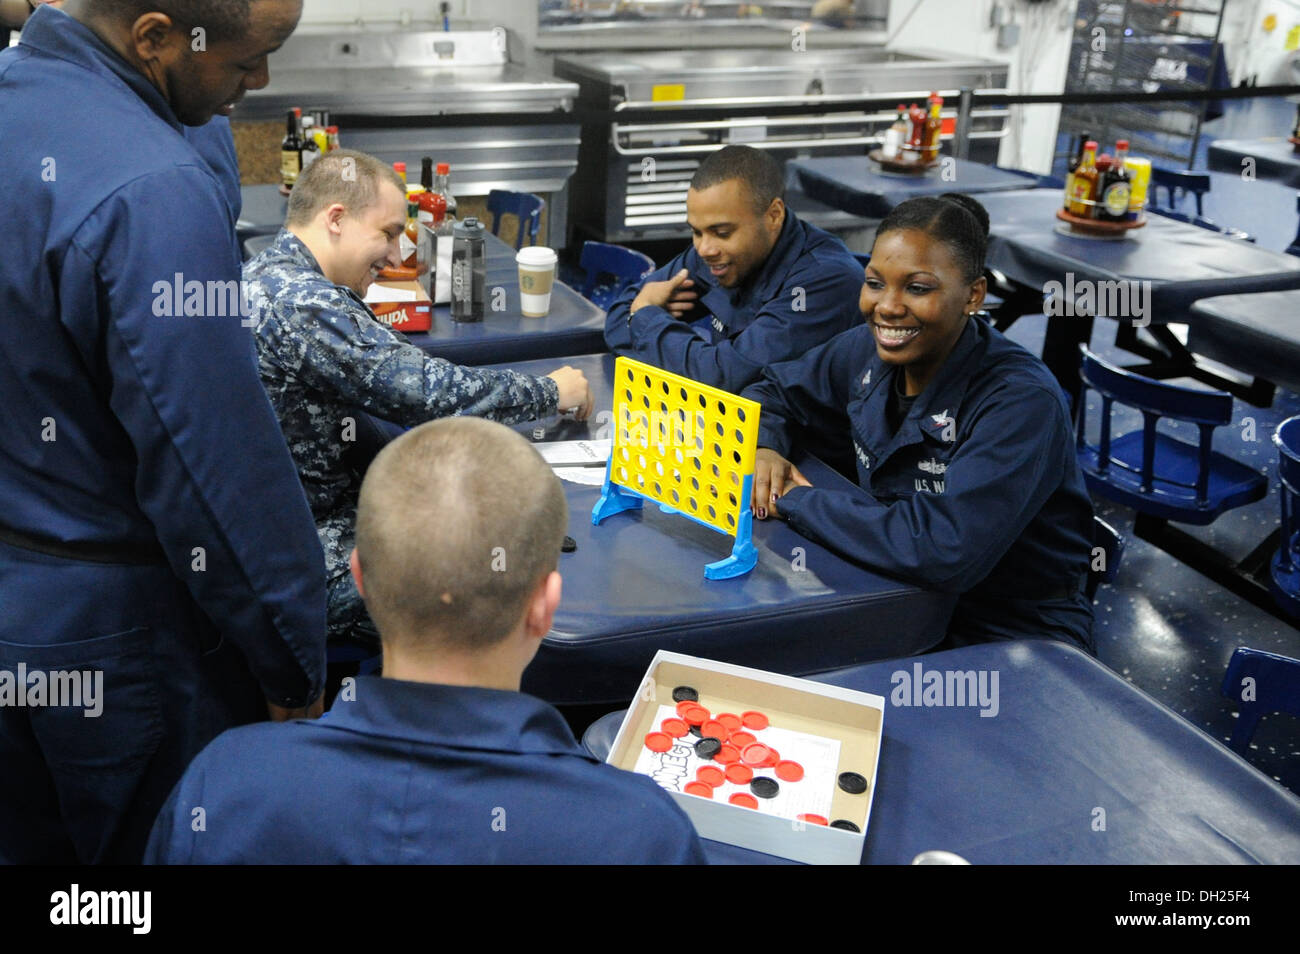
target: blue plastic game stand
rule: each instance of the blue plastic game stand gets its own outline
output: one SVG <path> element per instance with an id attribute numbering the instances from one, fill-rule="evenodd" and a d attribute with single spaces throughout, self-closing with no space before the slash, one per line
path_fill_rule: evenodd
<path id="1" fill-rule="evenodd" d="M 753 570 L 757 561 L 757 551 L 752 541 L 752 513 L 747 507 L 741 507 L 732 553 L 727 558 L 705 565 L 705 578 L 712 580 L 733 578 L 744 575 Z M 606 517 L 625 511 L 643 509 L 644 496 L 615 484 L 611 481 L 613 456 L 611 452 L 601 495 L 592 512 L 592 524 L 599 525 Z M 660 502 L 659 509 L 666 514 L 679 514 L 719 533 L 726 532 L 690 514 Z M 743 479 L 741 500 L 751 500 L 753 475 L 748 475 Z"/>

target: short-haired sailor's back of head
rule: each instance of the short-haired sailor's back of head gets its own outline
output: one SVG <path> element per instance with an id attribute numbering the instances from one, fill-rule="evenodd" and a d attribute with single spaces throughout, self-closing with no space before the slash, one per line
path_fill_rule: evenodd
<path id="1" fill-rule="evenodd" d="M 768 209 L 773 199 L 784 198 L 784 173 L 780 163 L 764 151 L 743 145 L 729 145 L 707 156 L 701 163 L 692 177 L 689 187 L 700 192 L 727 180 L 737 179 L 745 183 L 753 200 L 755 213 L 760 215 Z"/>
<path id="2" fill-rule="evenodd" d="M 380 183 L 387 181 L 404 193 L 406 188 L 399 175 L 390 165 L 371 155 L 354 150 L 338 149 L 329 152 L 312 162 L 298 177 L 287 203 L 286 224 L 292 226 L 308 225 L 321 210 L 339 202 L 352 214 L 361 211 L 376 202 Z"/>
<path id="3" fill-rule="evenodd" d="M 496 645 L 518 625 L 537 586 L 556 567 L 567 524 L 567 504 L 558 478 L 524 437 L 499 424 L 470 416 L 430 421 L 405 433 L 383 449 L 370 466 L 360 492 L 356 524 L 356 548 L 364 582 L 365 604 L 383 639 L 404 647 L 441 646 L 464 652 Z"/>

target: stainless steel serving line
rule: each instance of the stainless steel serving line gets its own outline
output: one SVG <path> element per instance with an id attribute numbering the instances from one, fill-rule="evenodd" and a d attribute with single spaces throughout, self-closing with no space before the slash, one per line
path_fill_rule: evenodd
<path id="1" fill-rule="evenodd" d="M 703 156 L 726 144 L 740 142 L 767 149 L 780 160 L 832 155 L 863 155 L 880 142 L 898 103 L 922 103 L 932 89 L 945 95 L 944 118 L 956 118 L 957 94 L 962 86 L 986 92 L 1006 92 L 1007 64 L 975 58 L 957 60 L 939 52 L 872 49 L 818 49 L 815 54 L 778 50 L 720 50 L 578 55 L 556 58 L 555 74 L 578 84 L 580 110 L 662 110 L 663 120 L 584 125 L 577 187 L 571 197 L 571 224 L 588 236 L 610 241 L 651 240 L 684 236 L 686 186 Z M 1007 134 L 1007 111 L 1000 107 L 971 111 L 968 158 L 994 163 L 1001 138 Z M 789 202 L 804 216 L 830 229 L 851 227 L 844 214 L 818 206 L 792 190 Z M 891 105 L 869 111 L 819 113 L 817 106 L 857 101 L 866 96 L 887 96 Z M 674 110 L 715 106 L 723 112 L 717 120 L 684 120 L 673 117 Z M 782 116 L 726 116 L 726 110 L 784 109 Z M 808 109 L 789 116 L 788 107 L 802 105 Z"/>
<path id="2" fill-rule="evenodd" d="M 577 168 L 579 126 L 575 123 L 501 124 L 490 118 L 499 113 L 552 115 L 572 111 L 577 85 L 509 62 L 505 29 L 453 32 L 325 32 L 299 29 L 270 59 L 271 84 L 263 90 L 250 92 L 234 113 L 235 120 L 281 120 L 290 107 L 327 108 L 340 123 L 341 144 L 393 161 L 407 161 L 409 181 L 418 182 L 420 156 L 428 155 L 450 164 L 453 190 L 457 196 L 481 196 L 496 188 L 536 193 L 548 201 L 550 235 L 564 236 L 568 181 Z M 463 125 L 465 116 L 483 115 L 482 124 Z M 443 116 L 457 116 L 456 125 L 440 125 Z"/>

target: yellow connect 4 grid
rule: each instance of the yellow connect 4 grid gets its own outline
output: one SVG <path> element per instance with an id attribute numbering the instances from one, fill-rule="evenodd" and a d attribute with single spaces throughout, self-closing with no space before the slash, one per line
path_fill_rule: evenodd
<path id="1" fill-rule="evenodd" d="M 604 494 L 593 512 L 594 524 L 612 513 L 639 506 L 611 487 L 622 488 L 659 503 L 663 510 L 678 512 L 718 531 L 737 538 L 732 558 L 705 570 L 710 579 L 738 575 L 753 567 L 750 505 L 760 410 L 759 403 L 625 357 L 619 357 L 614 365 L 614 435 Z"/>

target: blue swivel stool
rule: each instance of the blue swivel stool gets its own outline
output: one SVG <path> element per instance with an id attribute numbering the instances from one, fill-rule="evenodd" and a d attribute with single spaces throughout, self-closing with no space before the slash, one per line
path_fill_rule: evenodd
<path id="1" fill-rule="evenodd" d="M 1300 415 L 1283 421 L 1277 428 L 1273 439 L 1279 453 L 1279 473 L 1281 510 L 1280 542 L 1270 564 L 1270 588 L 1277 605 L 1292 618 L 1300 621 Z"/>
<path id="2" fill-rule="evenodd" d="M 540 216 L 545 206 L 545 201 L 539 197 L 528 193 L 500 190 L 491 190 L 488 196 L 487 207 L 493 216 L 492 233 L 498 236 L 503 217 L 511 213 L 517 217 L 519 225 L 515 246 L 517 251 L 522 247 L 525 234 L 529 235 L 530 245 L 536 245 L 540 226 Z"/>
<path id="3" fill-rule="evenodd" d="M 1228 745 L 1244 757 L 1262 715 L 1280 712 L 1300 717 L 1300 660 L 1284 656 L 1243 647 L 1236 650 L 1230 660 L 1221 689 L 1222 694 L 1238 703 L 1239 715 Z"/>
<path id="4" fill-rule="evenodd" d="M 583 244 L 579 265 L 586 275 L 581 295 L 607 311 L 612 302 L 625 288 L 649 275 L 656 268 L 653 260 L 645 255 L 620 245 L 588 241 Z"/>

